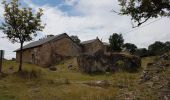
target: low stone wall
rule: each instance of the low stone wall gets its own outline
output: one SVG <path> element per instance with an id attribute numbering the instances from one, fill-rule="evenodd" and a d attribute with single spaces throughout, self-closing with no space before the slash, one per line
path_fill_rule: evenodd
<path id="1" fill-rule="evenodd" d="M 104 72 L 108 71 L 109 72 L 113 72 L 121 70 L 130 72 L 134 72 L 138 70 L 140 68 L 141 64 L 141 60 L 140 58 L 135 56 L 122 54 L 117 53 L 115 54 L 98 54 L 90 55 L 84 54 L 79 56 L 77 59 L 78 64 L 79 68 L 82 72 L 89 73 L 100 72 Z"/>

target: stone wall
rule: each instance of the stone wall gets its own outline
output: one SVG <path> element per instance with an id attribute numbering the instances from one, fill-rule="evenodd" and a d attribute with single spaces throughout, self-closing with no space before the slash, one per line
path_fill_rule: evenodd
<path id="1" fill-rule="evenodd" d="M 132 72 L 136 71 L 140 68 L 141 64 L 141 59 L 139 57 L 121 54 L 111 54 L 105 55 L 107 54 L 102 54 L 86 55 L 85 54 L 80 56 L 77 59 L 78 65 L 81 71 L 87 73 L 101 72 L 105 72 L 107 71 L 112 72 L 120 70 L 129 71 L 127 72 Z"/>
<path id="2" fill-rule="evenodd" d="M 32 50 L 30 49 L 26 49 L 28 50 L 24 50 L 23 53 L 23 62 L 26 62 L 31 63 L 32 62 L 31 58 L 31 54 Z M 20 58 L 20 52 L 17 52 L 16 55 L 16 61 L 19 62 Z"/>
<path id="3" fill-rule="evenodd" d="M 23 55 L 23 62 L 32 63 L 42 66 L 47 67 L 45 66 L 50 66 L 58 62 L 59 61 L 60 61 L 66 57 L 78 56 L 82 51 L 80 47 L 76 44 L 68 37 L 64 37 L 59 40 L 54 40 L 44 44 L 35 48 L 28 49 L 24 50 Z M 17 62 L 18 60 L 19 62 L 19 55 L 20 55 L 18 51 L 16 55 Z"/>
<path id="4" fill-rule="evenodd" d="M 75 43 L 68 37 L 69 38 L 64 38 L 60 40 L 55 41 L 55 40 L 51 42 L 52 44 L 51 45 L 53 49 L 53 51 L 51 51 L 56 53 L 54 54 L 58 54 L 64 56 L 77 56 L 81 54 L 82 50 L 80 46 L 79 46 Z"/>
<path id="5" fill-rule="evenodd" d="M 55 40 L 45 44 L 40 48 L 39 52 L 37 52 L 40 57 L 38 58 L 41 58 L 37 61 L 39 61 L 38 64 L 42 66 L 50 66 L 66 58 L 66 57 L 70 57 L 77 56 L 81 53 L 81 48 L 76 45 L 73 41 L 68 38 L 62 38 L 62 39 L 55 41 Z"/>
<path id="6" fill-rule="evenodd" d="M 87 44 L 84 44 L 83 46 L 83 50 L 85 54 L 93 54 L 97 52 L 98 51 L 102 51 L 100 50 L 105 51 L 105 46 L 104 48 L 103 42 L 102 44 L 99 40 L 95 40 L 97 41 Z"/>

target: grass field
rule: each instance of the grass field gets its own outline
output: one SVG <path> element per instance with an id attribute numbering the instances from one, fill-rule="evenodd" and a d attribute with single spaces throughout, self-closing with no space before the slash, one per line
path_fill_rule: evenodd
<path id="1" fill-rule="evenodd" d="M 78 72 L 77 65 L 74 59 L 69 59 L 57 65 L 56 64 L 57 70 L 58 71 L 53 72 L 46 68 L 42 68 L 39 66 L 34 65 L 30 64 L 24 64 L 23 67 L 24 72 L 20 74 L 16 73 L 18 69 L 17 65 L 19 64 L 14 61 L 4 61 L 3 65 L 3 69 L 2 69 L 5 74 L 0 78 L 0 100 L 116 100 L 124 100 L 124 98 L 132 97 L 135 93 L 137 94 L 138 92 L 143 93 L 138 97 L 139 99 L 148 100 L 154 98 L 150 91 L 142 87 L 138 84 L 139 78 L 142 71 L 142 69 L 140 72 L 136 73 L 118 72 L 114 73 L 109 73 L 98 75 L 90 75 Z M 85 83 L 93 81 L 99 81 L 101 80 L 105 80 L 109 81 L 112 85 L 107 86 L 107 87 L 91 86 L 84 84 Z M 145 67 L 148 62 L 151 62 L 154 57 L 149 57 L 151 58 L 144 58 L 142 61 L 142 67 Z M 70 64 L 74 65 L 72 70 L 67 69 L 67 66 Z M 13 68 L 12 70 L 9 68 Z"/>

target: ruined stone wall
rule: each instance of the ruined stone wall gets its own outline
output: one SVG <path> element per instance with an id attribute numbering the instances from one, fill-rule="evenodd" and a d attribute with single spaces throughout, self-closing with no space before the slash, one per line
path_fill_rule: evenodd
<path id="1" fill-rule="evenodd" d="M 64 56 L 76 56 L 80 55 L 82 51 L 80 47 L 69 38 L 68 37 L 64 37 L 66 38 L 63 38 L 59 40 L 55 41 L 56 40 L 52 41 L 52 45 L 53 51 L 51 52 L 55 52 L 53 53 L 58 54 Z"/>
<path id="2" fill-rule="evenodd" d="M 99 41 L 95 41 L 95 42 L 87 44 L 86 43 L 83 47 L 85 55 L 86 54 L 93 54 L 98 51 L 105 51 L 105 48 L 103 44 Z"/>
<path id="3" fill-rule="evenodd" d="M 104 53 L 108 53 L 109 46 L 108 45 L 104 45 Z"/>
<path id="4" fill-rule="evenodd" d="M 52 58 L 51 59 L 52 55 L 52 51 L 51 53 L 52 50 L 50 44 L 51 43 L 45 43 L 47 44 L 43 44 L 41 47 L 40 46 L 38 50 L 37 48 L 36 56 L 36 60 L 37 60 L 36 64 L 42 66 L 49 66 L 53 63 L 51 62 Z"/>
<path id="5" fill-rule="evenodd" d="M 58 40 L 54 40 L 44 44 L 41 47 L 34 49 L 36 57 L 35 62 L 35 64 L 37 64 L 41 66 L 47 66 L 47 67 L 52 65 L 62 60 L 67 57 L 78 56 L 80 53 L 81 55 L 81 48 L 71 40 L 70 39 L 70 38 L 65 37 Z"/>
<path id="6" fill-rule="evenodd" d="M 23 62 L 29 62 L 27 63 L 31 62 L 31 55 L 30 54 L 31 50 L 29 49 L 24 51 L 23 52 Z M 20 52 L 17 52 L 16 57 L 16 61 L 19 62 L 20 60 Z"/>
<path id="7" fill-rule="evenodd" d="M 54 40 L 44 44 L 35 48 L 27 49 L 23 51 L 23 62 L 32 63 L 42 66 L 51 66 L 53 64 L 58 63 L 56 62 L 60 61 L 66 57 L 68 57 L 77 56 L 81 54 L 82 50 L 79 46 L 72 41 L 69 37 L 65 37 L 58 40 Z M 18 52 L 17 51 L 16 57 L 17 61 L 19 61 L 19 57 L 20 53 Z"/>
<path id="8" fill-rule="evenodd" d="M 36 48 L 27 49 L 23 51 L 23 62 L 30 63 L 35 63 L 36 65 L 37 62 L 38 57 L 37 59 L 38 56 L 37 55 L 38 49 L 41 47 L 34 47 Z M 20 51 L 16 52 L 16 61 L 19 62 L 20 58 L 20 52 L 18 52 Z"/>

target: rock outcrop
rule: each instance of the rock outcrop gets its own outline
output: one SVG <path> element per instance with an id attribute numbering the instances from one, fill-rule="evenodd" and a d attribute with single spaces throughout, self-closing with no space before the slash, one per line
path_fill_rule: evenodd
<path id="1" fill-rule="evenodd" d="M 141 59 L 138 57 L 130 55 L 122 54 L 118 53 L 112 54 L 106 54 L 98 53 L 100 54 L 88 55 L 80 55 L 77 59 L 78 65 L 81 71 L 86 73 L 103 72 L 114 72 L 120 70 L 131 72 L 133 72 L 137 71 L 140 67 L 141 63 Z"/>
<path id="2" fill-rule="evenodd" d="M 155 59 L 156 60 L 152 63 L 148 63 L 148 64 L 142 74 L 140 80 L 141 85 L 147 86 L 145 87 L 149 89 L 150 89 L 157 98 L 159 98 L 159 100 L 170 100 L 170 53 L 168 54 L 169 53 L 165 54 Z"/>

